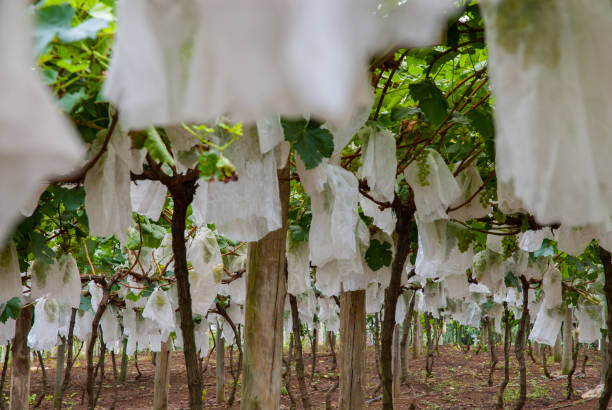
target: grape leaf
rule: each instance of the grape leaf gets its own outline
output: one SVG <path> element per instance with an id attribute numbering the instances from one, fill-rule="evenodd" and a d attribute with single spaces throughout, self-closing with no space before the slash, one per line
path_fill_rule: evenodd
<path id="1" fill-rule="evenodd" d="M 520 284 L 518 279 L 515 275 L 510 272 L 505 273 L 504 282 L 506 286 L 507 287 L 514 287 L 519 290 L 522 290 L 521 284 Z"/>
<path id="2" fill-rule="evenodd" d="M 86 91 L 83 87 L 77 90 L 77 91 L 64 94 L 59 100 L 59 106 L 65 113 L 70 114 L 76 105 L 87 99 L 88 96 Z"/>
<path id="3" fill-rule="evenodd" d="M 333 137 L 329 130 L 321 127 L 321 124 L 313 120 L 292 120 L 282 119 L 282 124 L 286 141 L 292 142 L 295 149 L 304 163 L 307 169 L 311 169 L 315 167 L 325 158 L 330 158 L 334 150 Z"/>
<path id="4" fill-rule="evenodd" d="M 90 296 L 81 295 L 79 310 L 86 311 L 93 310 Z"/>
<path id="5" fill-rule="evenodd" d="M 431 79 L 426 79 L 421 82 L 409 85 L 409 90 L 413 99 L 419 102 L 419 106 L 429 120 L 435 125 L 439 125 L 443 122 L 447 115 L 448 104 L 442 93 Z"/>
<path id="6" fill-rule="evenodd" d="M 384 266 L 389 266 L 391 262 L 392 258 L 391 244 L 387 242 L 381 242 L 376 239 L 372 239 L 370 242 L 370 246 L 366 252 L 365 257 L 367 263 L 370 268 L 374 271 L 378 270 Z"/>
<path id="7" fill-rule="evenodd" d="M 77 210 L 80 206 L 84 204 L 85 192 L 82 187 L 78 187 L 74 189 L 68 189 L 63 187 L 55 186 L 51 188 L 56 200 L 64 204 L 65 208 L 69 211 L 73 211 Z"/>
<path id="8" fill-rule="evenodd" d="M 140 295 L 139 293 L 138 295 L 130 291 L 126 296 L 125 298 L 128 300 L 135 302 L 139 301 Z"/>
<path id="9" fill-rule="evenodd" d="M 30 237 L 31 241 L 32 252 L 34 256 L 43 260 L 47 263 L 52 264 L 54 263 L 55 253 L 47 244 L 45 236 L 37 232 L 33 232 Z"/>
<path id="10" fill-rule="evenodd" d="M 8 301 L 3 307 L 2 313 L 0 316 L 0 322 L 5 323 L 10 318 L 17 319 L 18 315 L 20 311 L 20 300 L 18 297 L 14 297 Z"/>
<path id="11" fill-rule="evenodd" d="M 144 145 L 151 157 L 155 160 L 162 163 L 167 163 L 171 165 L 175 165 L 174 160 L 165 145 L 160 135 L 154 127 L 149 127 L 146 131 L 147 137 L 144 143 Z"/>
<path id="12" fill-rule="evenodd" d="M 553 257 L 555 254 L 555 246 L 553 241 L 549 239 L 545 238 L 542 243 L 542 244 L 540 248 L 534 252 L 534 256 L 537 257 Z"/>
<path id="13" fill-rule="evenodd" d="M 53 41 L 56 36 L 64 43 L 74 42 L 83 40 L 87 38 L 95 39 L 99 31 L 109 26 L 109 20 L 100 18 L 91 18 L 84 21 L 72 28 L 72 21 L 75 15 L 75 9 L 68 4 L 61 4 L 38 8 L 36 12 L 35 20 L 36 24 L 35 33 L 35 48 L 36 54 L 40 54 L 49 43 Z"/>

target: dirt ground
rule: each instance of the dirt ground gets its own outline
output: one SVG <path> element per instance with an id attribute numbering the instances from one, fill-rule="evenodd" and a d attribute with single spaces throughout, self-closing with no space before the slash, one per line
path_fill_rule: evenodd
<path id="1" fill-rule="evenodd" d="M 424 357 L 409 361 L 410 386 L 402 386 L 401 395 L 395 402 L 398 409 L 408 409 L 412 403 L 418 409 L 495 409 L 497 389 L 503 377 L 503 363 L 499 364 L 494 375 L 494 386 L 487 387 L 490 353 L 485 351 L 478 354 L 474 351 L 465 352 L 455 346 L 440 346 L 439 353 L 435 358 L 432 377 L 426 380 Z M 550 380 L 545 377 L 540 364 L 535 365 L 526 354 L 528 381 L 528 399 L 526 408 L 537 409 L 594 409 L 598 403 L 595 399 L 587 401 L 580 399 L 579 395 L 596 386 L 599 380 L 599 354 L 595 351 L 589 351 L 584 375 L 581 371 L 584 352 L 581 350 L 574 380 L 577 396 L 569 401 L 565 399 L 567 379 L 559 377 Z M 152 407 L 154 370 L 150 356 L 141 354 L 139 358 L 139 366 L 142 376 L 137 378 L 138 374 L 133 359 L 129 362 L 127 381 L 114 387 L 110 355 L 106 361 L 105 379 L 98 403 L 98 409 L 110 409 L 116 393 L 115 409 L 146 409 Z M 332 370 L 332 358 L 327 352 L 322 352 L 317 360 L 315 377 L 311 378 L 309 392 L 311 401 L 315 409 L 324 409 L 327 392 L 337 381 L 337 371 Z M 169 409 L 188 409 L 188 396 L 185 370 L 182 352 L 172 352 L 169 398 Z M 84 359 L 76 361 L 70 385 L 64 396 L 64 408 L 80 409 L 85 408 L 81 400 L 85 386 L 86 370 Z M 368 400 L 368 408 L 376 409 L 382 407 L 380 396 L 379 381 L 375 369 L 374 350 L 369 346 L 367 366 L 366 392 Z M 217 404 L 215 394 L 215 367 L 214 354 L 204 375 L 205 409 L 227 408 L 225 404 Z M 519 395 L 518 368 L 512 348 L 510 381 L 505 394 L 507 409 L 515 402 Z M 52 408 L 51 388 L 53 375 L 53 357 L 48 357 L 45 361 L 49 386 L 40 408 Z M 40 395 L 42 390 L 42 373 L 39 367 L 33 367 L 31 393 Z M 302 408 L 294 369 L 292 375 L 290 392 L 296 401 L 297 408 Z M 229 357 L 226 357 L 226 398 L 231 390 L 232 377 L 229 371 Z M 284 387 L 280 407 L 288 410 L 292 403 Z M 555 376 L 559 374 L 560 367 L 559 363 L 551 363 L 548 370 Z M 311 367 L 311 354 L 305 353 L 306 371 L 310 377 Z M 332 408 L 337 408 L 338 390 L 331 394 Z M 239 408 L 239 388 L 232 408 Z M 498 347 L 498 357 L 502 357 L 503 351 Z"/>

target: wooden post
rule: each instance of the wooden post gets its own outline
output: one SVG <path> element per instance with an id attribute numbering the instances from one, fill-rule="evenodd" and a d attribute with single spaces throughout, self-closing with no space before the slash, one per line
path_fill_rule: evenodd
<path id="1" fill-rule="evenodd" d="M 248 245 L 247 258 L 246 297 L 244 308 L 245 323 L 244 330 L 243 380 L 241 398 L 241 409 L 278 409 L 280 405 L 283 317 L 287 286 L 285 249 L 287 228 L 287 216 L 290 186 L 289 167 L 278 171 L 279 188 L 281 207 L 282 228 L 269 233 L 258 242 L 253 242 Z"/>
<path id="2" fill-rule="evenodd" d="M 561 356 L 562 358 L 561 349 L 561 334 L 559 333 L 556 340 L 555 344 L 553 348 L 553 358 L 554 362 L 558 363 L 561 362 Z"/>
<path id="3" fill-rule="evenodd" d="M 415 301 L 415 293 L 413 290 L 411 298 L 407 292 L 403 292 L 404 301 L 408 308 L 403 323 L 403 334 L 400 342 L 401 368 L 401 377 L 402 383 L 408 383 L 408 366 L 409 346 L 408 339 L 409 337 L 413 314 Z"/>
<path id="4" fill-rule="evenodd" d="M 401 363 L 400 340 L 401 329 L 400 325 L 396 324 L 393 336 L 392 354 L 393 374 L 393 398 L 397 398 L 400 397 L 401 377 Z"/>
<path id="5" fill-rule="evenodd" d="M 572 358 L 573 345 L 572 340 L 572 310 L 568 308 L 565 313 L 563 324 L 563 340 L 562 361 L 562 365 L 561 374 L 567 375 L 571 366 Z"/>
<path id="6" fill-rule="evenodd" d="M 29 408 L 30 370 L 30 350 L 27 344 L 27 337 L 32 325 L 33 315 L 33 305 L 29 305 L 21 308 L 15 326 L 15 335 L 12 348 L 11 382 L 10 401 L 10 410 L 25 410 Z"/>
<path id="7" fill-rule="evenodd" d="M 62 403 L 62 391 L 64 371 L 64 363 L 65 355 L 66 343 L 65 341 L 57 346 L 56 364 L 54 386 L 54 409 L 61 409 Z"/>
<path id="8" fill-rule="evenodd" d="M 420 316 L 417 312 L 415 315 L 413 330 L 413 359 L 417 358 L 423 354 L 423 330 L 422 325 L 420 320 Z"/>
<path id="9" fill-rule="evenodd" d="M 164 410 L 168 408 L 168 395 L 170 372 L 170 340 L 161 343 L 161 350 L 156 355 L 155 371 L 154 390 L 154 399 L 153 408 L 156 410 Z"/>
<path id="10" fill-rule="evenodd" d="M 127 347 L 127 342 L 128 342 L 127 338 L 124 338 L 123 343 L 121 360 L 120 371 L 120 375 L 119 379 L 121 383 L 126 381 L 127 371 L 128 362 Z"/>
<path id="11" fill-rule="evenodd" d="M 340 313 L 340 397 L 339 408 L 343 410 L 361 409 L 365 407 L 365 392 L 364 388 L 365 380 L 366 347 L 365 300 L 365 290 L 349 292 L 341 292 Z"/>
<path id="12" fill-rule="evenodd" d="M 225 401 L 225 357 L 225 341 L 222 336 L 221 326 L 219 322 L 217 322 L 216 341 L 216 374 L 216 399 L 217 403 L 224 403 Z"/>

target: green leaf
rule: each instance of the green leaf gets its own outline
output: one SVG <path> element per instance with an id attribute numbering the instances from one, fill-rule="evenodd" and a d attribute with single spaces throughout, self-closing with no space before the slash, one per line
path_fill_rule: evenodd
<path id="1" fill-rule="evenodd" d="M 460 33 L 458 27 L 457 21 L 453 21 L 448 27 L 446 35 L 446 42 L 449 47 L 453 47 L 457 45 L 459 40 Z"/>
<path id="2" fill-rule="evenodd" d="M 539 249 L 534 252 L 534 256 L 538 258 L 541 257 L 553 257 L 555 254 L 555 245 L 553 241 L 549 239 L 545 238 L 542 243 L 541 247 Z"/>
<path id="3" fill-rule="evenodd" d="M 146 222 L 142 224 L 143 242 L 144 245 L 150 248 L 158 248 L 160 245 L 166 234 L 166 229 L 162 226 L 150 223 L 147 219 Z"/>
<path id="4" fill-rule="evenodd" d="M 142 241 L 142 246 L 152 248 L 156 248 L 160 246 L 162 241 L 166 234 L 166 231 L 164 227 L 152 223 L 147 218 L 141 217 Z M 138 229 L 128 231 L 127 248 L 131 250 L 138 250 L 140 243 L 140 234 Z"/>
<path id="5" fill-rule="evenodd" d="M 54 39 L 56 35 L 63 31 L 71 29 L 72 24 L 72 20 L 75 14 L 75 10 L 68 4 L 56 5 L 40 8 L 36 11 L 35 20 L 36 26 L 34 34 L 35 38 L 35 51 L 37 55 L 41 53 L 46 46 Z"/>
<path id="6" fill-rule="evenodd" d="M 58 72 L 52 69 L 48 68 L 42 68 L 39 72 L 44 83 L 48 85 L 50 85 L 54 84 L 57 80 L 58 76 Z"/>
<path id="7" fill-rule="evenodd" d="M 20 300 L 18 297 L 14 297 L 8 301 L 4 306 L 2 312 L 0 316 L 0 322 L 5 323 L 10 318 L 17 319 L 20 311 Z"/>
<path id="8" fill-rule="evenodd" d="M 494 136 L 494 127 L 493 118 L 490 112 L 478 109 L 474 109 L 476 110 L 472 110 L 466 115 L 476 130 L 485 140 L 492 140 Z"/>
<path id="9" fill-rule="evenodd" d="M 370 242 L 370 246 L 366 252 L 365 257 L 367 263 L 370 268 L 374 271 L 378 270 L 384 266 L 390 266 L 392 258 L 391 244 L 387 242 L 381 242 L 376 239 L 372 239 Z"/>
<path id="10" fill-rule="evenodd" d="M 171 165 L 175 165 L 174 160 L 165 145 L 160 135 L 154 127 L 149 127 L 146 131 L 147 137 L 144 143 L 144 145 L 148 152 L 154 160 L 163 163 L 167 163 Z"/>
<path id="11" fill-rule="evenodd" d="M 86 38 L 95 39 L 99 31 L 108 27 L 109 25 L 109 21 L 105 19 L 95 18 L 91 18 L 72 28 L 58 32 L 58 36 L 62 42 L 67 43 L 80 41 L 86 39 Z"/>
<path id="12" fill-rule="evenodd" d="M 37 232 L 32 232 L 30 238 L 31 236 L 31 242 L 32 252 L 36 258 L 39 258 L 45 261 L 46 263 L 53 264 L 56 256 L 54 251 L 47 245 L 47 241 L 44 235 Z"/>
<path id="13" fill-rule="evenodd" d="M 126 295 L 125 299 L 135 302 L 139 300 L 140 298 L 140 294 L 135 294 L 131 291 Z"/>
<path id="14" fill-rule="evenodd" d="M 520 283 L 518 279 L 515 275 L 510 272 L 505 273 L 504 282 L 506 286 L 507 287 L 515 287 L 516 289 L 521 290 L 522 288 Z"/>
<path id="15" fill-rule="evenodd" d="M 483 311 L 487 311 L 495 307 L 496 305 L 496 303 L 491 299 L 489 299 L 481 305 L 481 307 Z"/>
<path id="16" fill-rule="evenodd" d="M 391 111 L 391 121 L 401 121 L 407 117 L 416 115 L 422 112 L 418 107 L 394 106 Z"/>
<path id="17" fill-rule="evenodd" d="M 289 227 L 291 238 L 294 242 L 297 242 L 308 241 L 309 235 L 309 231 L 300 225 L 293 224 L 289 226 Z"/>
<path id="18" fill-rule="evenodd" d="M 431 79 L 426 79 L 419 83 L 409 85 L 410 93 L 413 99 L 419 102 L 419 106 L 429 120 L 436 126 L 441 124 L 447 116 L 447 112 L 448 104 L 442 93 Z"/>
<path id="19" fill-rule="evenodd" d="M 90 296 L 81 295 L 79 310 L 86 311 L 93 310 Z"/>
<path id="20" fill-rule="evenodd" d="M 201 154 L 198 159 L 198 168 L 200 175 L 200 177 L 206 180 L 210 180 L 215 174 L 216 169 L 216 165 L 219 157 L 216 153 L 211 151 L 208 151 Z"/>
<path id="21" fill-rule="evenodd" d="M 35 33 L 35 51 L 37 55 L 41 53 L 48 44 L 53 41 L 56 36 L 64 43 L 68 43 L 85 40 L 86 38 L 95 39 L 99 31 L 109 26 L 110 20 L 103 18 L 89 18 L 72 28 L 72 22 L 75 15 L 75 9 L 68 4 L 61 4 L 38 8 L 36 12 L 35 20 L 36 24 Z"/>
<path id="22" fill-rule="evenodd" d="M 59 106 L 65 113 L 70 114 L 76 105 L 87 99 L 87 93 L 84 88 L 81 88 L 77 91 L 64 94 L 59 101 Z"/>
<path id="23" fill-rule="evenodd" d="M 583 274 L 587 272 L 587 265 L 581 261 L 581 260 L 576 257 L 572 255 L 568 255 L 567 257 L 567 261 L 571 263 L 579 272 L 583 273 Z"/>
<path id="24" fill-rule="evenodd" d="M 85 71 L 89 68 L 89 64 L 87 61 L 83 61 L 78 63 L 73 63 L 73 61 L 69 59 L 65 60 L 61 60 L 57 61 L 57 66 L 63 68 L 67 71 L 73 73 L 77 73 Z"/>
<path id="25" fill-rule="evenodd" d="M 73 211 L 77 210 L 80 206 L 84 204 L 85 194 L 84 189 L 80 186 L 74 189 L 69 189 L 62 187 L 56 186 L 52 188 L 55 197 L 57 201 L 63 203 L 67 211 Z"/>
<path id="26" fill-rule="evenodd" d="M 330 158 L 334 150 L 333 137 L 329 130 L 321 127 L 321 124 L 313 120 L 292 120 L 282 119 L 282 124 L 286 141 L 292 142 L 295 149 L 304 163 L 307 169 L 311 169 L 315 167 L 325 158 Z"/>

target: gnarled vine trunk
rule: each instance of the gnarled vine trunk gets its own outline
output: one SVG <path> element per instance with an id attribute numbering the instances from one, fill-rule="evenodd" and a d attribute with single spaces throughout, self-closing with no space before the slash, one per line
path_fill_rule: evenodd
<path id="1" fill-rule="evenodd" d="M 202 382 L 195 339 L 191 296 L 187 265 L 185 238 L 185 232 L 187 208 L 192 201 L 195 191 L 195 180 L 175 181 L 167 184 L 174 204 L 171 227 L 172 237 L 172 248 L 174 256 L 174 271 L 176 279 L 180 313 L 180 326 L 183 338 L 183 346 L 189 392 L 190 409 L 195 410 L 202 408 Z"/>
<path id="2" fill-rule="evenodd" d="M 612 262 L 610 252 L 599 246 L 599 253 L 604 269 L 605 280 L 604 291 L 606 297 L 607 311 L 607 328 L 612 330 Z M 605 373 L 605 382 L 603 390 L 599 400 L 599 409 L 604 410 L 606 409 L 612 395 L 612 368 L 609 363 L 612 363 L 612 332 L 608 330 L 607 339 L 607 352 L 602 352 L 602 355 L 607 354 L 608 358 L 607 362 L 608 366 Z"/>
<path id="3" fill-rule="evenodd" d="M 72 366 L 73 366 L 73 354 L 74 332 L 74 328 L 76 320 L 76 316 L 78 309 L 74 308 L 73 307 L 69 324 L 69 329 L 66 342 L 66 362 L 63 379 L 61 390 L 62 392 L 66 390 L 70 382 Z"/>
<path id="4" fill-rule="evenodd" d="M 415 295 L 413 291 L 411 298 L 406 291 L 403 295 L 405 303 L 409 306 L 405 317 L 403 323 L 403 331 L 401 340 L 400 344 L 401 360 L 401 379 L 402 383 L 408 384 L 408 358 L 409 354 L 408 345 L 408 340 L 414 309 L 415 299 Z"/>
<path id="5" fill-rule="evenodd" d="M 396 324 L 393 337 L 393 353 L 392 358 L 393 366 L 393 398 L 399 398 L 401 393 L 400 389 L 401 385 L 401 365 L 400 340 L 400 336 L 401 330 L 400 325 Z"/>
<path id="6" fill-rule="evenodd" d="M 94 349 L 95 343 L 98 337 L 99 325 L 103 314 L 107 307 L 109 293 L 109 289 L 105 286 L 103 290 L 103 295 L 92 321 L 92 329 L 89 341 L 88 341 L 86 353 L 87 363 L 87 378 L 86 385 L 87 403 L 88 410 L 94 410 L 96 405 L 97 397 L 94 390 L 96 375 L 94 372 L 96 369 L 93 362 L 94 360 Z M 100 357 L 99 363 L 104 358 Z M 102 341 L 101 342 L 102 349 L 104 345 Z"/>
<path id="7" fill-rule="evenodd" d="M 404 268 L 406 260 L 410 251 L 410 244 L 412 225 L 415 209 L 411 197 L 409 201 L 400 201 L 397 197 L 393 204 L 397 219 L 395 230 L 397 236 L 396 243 L 397 245 L 392 264 L 391 278 L 388 287 L 385 291 L 384 304 L 384 315 L 381 334 L 381 358 L 383 397 L 383 409 L 388 410 L 393 409 L 393 380 L 392 357 L 392 347 L 397 301 L 401 293 L 401 283 L 402 277 L 405 273 Z"/>
<path id="8" fill-rule="evenodd" d="M 243 377 L 241 404 L 241 409 L 276 409 L 280 406 L 283 314 L 287 287 L 285 245 L 286 247 L 287 216 L 290 186 L 288 166 L 278 172 L 281 208 L 282 228 L 269 233 L 258 242 L 253 242 L 248 245 L 246 288 L 246 301 L 244 307 L 245 324 L 244 329 L 244 346 Z"/>
<path id="9" fill-rule="evenodd" d="M 509 363 L 510 357 L 509 353 L 510 347 L 510 324 L 509 315 L 510 313 L 508 309 L 507 302 L 503 302 L 504 310 L 504 314 L 503 318 L 504 324 L 504 379 L 503 379 L 498 392 L 497 403 L 497 409 L 504 409 L 504 393 L 507 385 L 509 381 Z"/>

